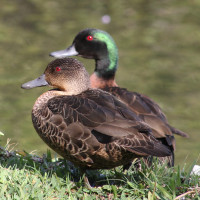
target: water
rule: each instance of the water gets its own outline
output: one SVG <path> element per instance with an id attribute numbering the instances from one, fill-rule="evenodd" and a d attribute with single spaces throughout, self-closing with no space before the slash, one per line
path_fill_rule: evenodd
<path id="1" fill-rule="evenodd" d="M 49 88 L 39 88 L 24 91 L 20 88 L 21 84 L 37 77 L 43 72 L 46 66 L 52 59 L 48 54 L 53 51 L 62 49 L 70 45 L 75 35 L 81 30 L 88 27 L 101 29 L 110 33 L 115 40 L 119 49 L 119 68 L 116 79 L 120 86 L 145 94 L 155 100 L 163 109 L 170 123 L 176 127 L 190 134 L 190 139 L 185 139 L 177 136 L 176 164 L 190 163 L 197 159 L 200 152 L 200 139 L 199 135 L 200 125 L 200 100 L 200 78 L 199 67 L 200 59 L 199 55 L 200 45 L 200 3 L 196 1 L 186 2 L 176 0 L 160 1 L 137 0 L 133 1 L 114 0 L 90 1 L 86 0 L 79 2 L 62 0 L 58 1 L 48 0 L 41 1 L 37 0 L 16 0 L 10 1 L 2 0 L 0 10 L 0 130 L 6 135 L 1 138 L 1 146 L 5 145 L 7 138 L 11 138 L 11 143 L 17 143 L 16 149 L 23 149 L 29 152 L 35 150 L 40 154 L 46 152 L 47 147 L 41 140 L 34 130 L 31 120 L 31 109 L 37 97 Z M 93 71 L 94 61 L 78 58 L 83 62 L 90 73 Z M 110 23 L 101 23 L 104 15 L 110 16 Z"/>

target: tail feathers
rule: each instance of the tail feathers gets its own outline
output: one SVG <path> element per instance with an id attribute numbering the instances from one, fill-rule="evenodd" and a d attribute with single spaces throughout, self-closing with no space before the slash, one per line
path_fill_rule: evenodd
<path id="1" fill-rule="evenodd" d="M 155 145 L 151 148 L 146 148 L 139 146 L 141 147 L 130 147 L 125 149 L 131 152 L 138 154 L 136 155 L 146 156 L 150 156 L 148 155 L 159 157 L 171 156 L 173 154 L 172 150 L 168 147 L 160 143 L 156 143 L 158 144 L 153 144 Z"/>
<path id="2" fill-rule="evenodd" d="M 189 135 L 186 133 L 182 131 L 170 126 L 170 128 L 174 135 L 175 134 L 176 134 L 186 138 L 189 138 Z"/>

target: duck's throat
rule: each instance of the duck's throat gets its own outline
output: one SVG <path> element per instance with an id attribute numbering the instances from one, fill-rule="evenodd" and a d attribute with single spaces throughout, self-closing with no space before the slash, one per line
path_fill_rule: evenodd
<path id="1" fill-rule="evenodd" d="M 108 58 L 110 57 L 104 57 L 106 58 L 96 60 L 96 61 L 95 65 L 96 63 L 95 71 L 96 75 L 100 78 L 102 78 L 106 80 L 112 79 L 116 76 L 115 75 L 117 68 L 117 60 L 112 60 Z"/>
<path id="2" fill-rule="evenodd" d="M 96 89 L 98 88 L 102 89 L 106 87 L 116 87 L 118 86 L 115 81 L 114 76 L 109 79 L 104 79 L 103 77 L 99 77 L 97 74 L 97 73 L 94 72 L 90 77 L 90 81 L 91 87 Z"/>

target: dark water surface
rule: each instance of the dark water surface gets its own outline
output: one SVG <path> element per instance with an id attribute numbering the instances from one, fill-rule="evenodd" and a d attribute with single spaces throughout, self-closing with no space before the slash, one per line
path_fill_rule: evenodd
<path id="1" fill-rule="evenodd" d="M 191 163 L 198 158 L 200 151 L 200 48 L 200 1 L 158 0 L 154 1 L 146 0 L 107 0 L 81 1 L 61 0 L 57 1 L 51 0 L 29 0 L 25 1 L 19 0 L 2 0 L 0 8 L 0 130 L 6 135 L 1 140 L 0 145 L 4 146 L 7 138 L 11 138 L 11 143 L 17 143 L 16 149 L 23 149 L 29 152 L 35 150 L 41 154 L 46 152 L 47 147 L 41 140 L 34 130 L 31 120 L 31 109 L 37 97 L 49 88 L 39 88 L 24 91 L 20 88 L 21 84 L 38 76 L 43 72 L 46 66 L 52 59 L 48 54 L 53 51 L 62 49 L 71 44 L 74 37 L 79 31 L 87 27 L 103 29 L 111 34 L 115 40 L 119 49 L 119 68 L 116 79 L 120 86 L 145 94 L 155 100 L 162 108 L 171 124 L 180 129 L 190 134 L 190 139 L 185 139 L 177 136 L 176 164 Z M 95 61 L 78 58 L 83 62 L 91 74 Z M 111 19 L 110 24 L 102 24 L 101 17 L 106 14 L 110 15 Z"/>

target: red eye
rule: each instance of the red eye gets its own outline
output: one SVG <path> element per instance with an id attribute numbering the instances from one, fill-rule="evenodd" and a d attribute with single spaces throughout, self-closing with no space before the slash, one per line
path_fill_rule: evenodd
<path id="1" fill-rule="evenodd" d="M 60 67 L 56 67 L 56 71 L 61 71 L 61 68 Z"/>
<path id="2" fill-rule="evenodd" d="M 89 35 L 89 37 L 88 35 L 86 39 L 89 41 L 92 41 L 93 40 L 93 36 Z"/>

